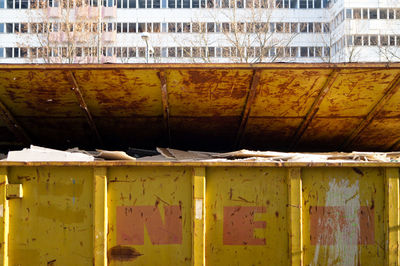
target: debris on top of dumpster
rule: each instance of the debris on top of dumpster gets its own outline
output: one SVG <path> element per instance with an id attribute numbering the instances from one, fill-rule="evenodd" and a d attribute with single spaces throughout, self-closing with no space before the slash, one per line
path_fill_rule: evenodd
<path id="1" fill-rule="evenodd" d="M 213 159 L 212 154 L 217 154 L 215 153 L 202 152 L 194 151 L 185 151 L 168 148 L 157 148 L 157 151 L 166 158 L 170 159 L 185 160 L 196 160 Z"/>
<path id="2" fill-rule="evenodd" d="M 157 150 L 164 158 L 164 160 L 175 161 L 177 160 L 182 161 L 220 161 L 235 160 L 269 162 L 361 162 L 396 162 L 400 161 L 400 152 L 392 152 L 388 153 L 378 152 L 353 152 L 349 153 L 339 152 L 315 153 L 294 153 L 286 152 L 264 151 L 258 151 L 242 150 L 225 153 L 217 153 L 193 151 L 184 151 L 167 148 L 157 148 Z M 161 155 L 140 158 L 144 161 L 162 160 Z"/>
<path id="3" fill-rule="evenodd" d="M 105 150 L 87 151 L 76 148 L 70 149 L 63 151 L 47 148 L 31 145 L 30 148 L 26 148 L 22 150 L 18 151 L 12 151 L 8 152 L 7 158 L 4 160 L 10 161 L 23 162 L 56 161 L 60 162 L 69 161 L 67 162 L 76 161 L 83 161 L 106 160 L 136 160 L 136 158 L 130 156 L 123 151 L 109 151 Z"/>
<path id="4" fill-rule="evenodd" d="M 94 161 L 94 156 L 82 153 L 77 152 L 73 152 L 63 151 L 52 149 L 31 145 L 30 148 L 25 148 L 20 151 L 9 151 L 7 157 L 7 161 L 29 162 L 58 161 Z"/>
<path id="5" fill-rule="evenodd" d="M 136 158 L 130 156 L 124 152 L 122 151 L 113 151 L 101 150 L 97 149 L 98 154 L 95 156 L 98 158 L 100 158 L 108 160 L 136 160 Z"/>

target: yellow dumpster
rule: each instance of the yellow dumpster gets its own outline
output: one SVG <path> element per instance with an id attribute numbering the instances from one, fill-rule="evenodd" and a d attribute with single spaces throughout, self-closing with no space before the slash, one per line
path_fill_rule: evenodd
<path id="1" fill-rule="evenodd" d="M 1 258 L 3 265 L 360 265 L 399 265 L 399 163 L 350 162 L 346 163 L 278 163 L 233 161 L 217 162 L 106 162 L 34 162 L 28 163 L 2 162 L 0 170 L 0 214 Z"/>

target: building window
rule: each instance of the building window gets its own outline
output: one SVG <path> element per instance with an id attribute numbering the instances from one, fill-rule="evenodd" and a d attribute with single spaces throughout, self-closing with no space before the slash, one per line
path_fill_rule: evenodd
<path id="1" fill-rule="evenodd" d="M 369 37 L 370 36 L 366 35 L 364 36 L 363 37 L 363 46 L 368 46 L 369 44 Z"/>
<path id="2" fill-rule="evenodd" d="M 290 53 L 291 57 L 298 57 L 298 48 L 296 47 L 291 47 L 290 49 Z"/>
<path id="3" fill-rule="evenodd" d="M 160 32 L 160 23 L 153 23 L 153 32 L 158 33 Z"/>
<path id="4" fill-rule="evenodd" d="M 3 58 L 4 56 L 4 48 L 1 48 L 0 46 L 0 58 Z"/>
<path id="5" fill-rule="evenodd" d="M 353 9 L 353 19 L 361 19 L 361 9 Z"/>
<path id="6" fill-rule="evenodd" d="M 176 51 L 175 47 L 169 47 L 168 50 L 168 57 L 176 57 Z"/>
<path id="7" fill-rule="evenodd" d="M 369 12 L 369 19 L 377 19 L 377 9 L 370 9 Z"/>
<path id="8" fill-rule="evenodd" d="M 300 32 L 305 33 L 307 33 L 307 23 L 300 23 Z"/>
<path id="9" fill-rule="evenodd" d="M 393 9 L 389 9 L 388 12 L 389 12 L 388 15 L 389 20 L 390 19 L 394 19 L 394 10 Z"/>
<path id="10" fill-rule="evenodd" d="M 308 23 L 308 31 L 309 33 L 313 33 L 314 31 L 313 27 L 313 23 Z"/>
<path id="11" fill-rule="evenodd" d="M 363 14 L 362 18 L 364 19 L 368 19 L 368 9 L 362 9 L 362 16 Z"/>
<path id="12" fill-rule="evenodd" d="M 325 23 L 323 24 L 324 28 L 324 33 L 329 33 L 330 31 L 330 24 L 329 23 Z"/>
<path id="13" fill-rule="evenodd" d="M 352 46 L 353 44 L 353 39 L 351 35 L 348 35 L 347 38 L 347 46 Z"/>
<path id="14" fill-rule="evenodd" d="M 322 31 L 321 27 L 321 23 L 314 23 L 314 32 L 319 33 L 323 32 Z"/>
<path id="15" fill-rule="evenodd" d="M 352 19 L 352 9 L 346 9 L 346 19 Z"/>
<path id="16" fill-rule="evenodd" d="M 176 32 L 176 24 L 174 23 L 168 23 L 168 32 L 172 32 L 172 33 Z"/>
<path id="17" fill-rule="evenodd" d="M 378 44 L 378 36 L 376 35 L 371 35 L 370 38 L 370 45 L 373 46 L 377 46 Z"/>
<path id="18" fill-rule="evenodd" d="M 379 12 L 379 18 L 382 19 L 387 19 L 387 9 L 380 9 Z"/>
<path id="19" fill-rule="evenodd" d="M 145 23 L 138 23 L 138 32 L 142 33 L 140 32 L 146 32 L 146 27 L 145 29 L 146 25 Z"/>
<path id="20" fill-rule="evenodd" d="M 395 46 L 395 36 L 389 36 L 389 45 L 391 46 Z"/>
<path id="21" fill-rule="evenodd" d="M 362 44 L 362 36 L 356 35 L 354 37 L 354 45 L 359 46 L 363 45 Z"/>
<path id="22" fill-rule="evenodd" d="M 12 58 L 13 50 L 13 48 L 7 47 L 6 49 L 5 47 L 6 53 L 6 57 L 8 58 Z"/>
<path id="23" fill-rule="evenodd" d="M 0 0 L 0 8 L 5 8 L 5 0 Z M 3 49 L 2 47 L 1 49 Z"/>
<path id="24" fill-rule="evenodd" d="M 309 47 L 308 51 L 309 53 L 309 57 L 314 57 L 315 56 L 315 52 L 313 51 L 315 51 L 315 47 Z"/>
<path id="25" fill-rule="evenodd" d="M 13 33 L 13 23 L 6 23 L 6 32 L 9 33 Z"/>
<path id="26" fill-rule="evenodd" d="M 291 33 L 298 33 L 298 23 L 291 23 Z"/>
<path id="27" fill-rule="evenodd" d="M 388 36 L 384 35 L 381 35 L 380 38 L 380 45 L 383 46 L 387 46 L 388 44 Z"/>
<path id="28" fill-rule="evenodd" d="M 0 33 L 4 33 L 5 31 L 4 23 L 0 23 Z"/>
<path id="29" fill-rule="evenodd" d="M 308 55 L 308 48 L 306 47 L 300 47 L 300 56 L 303 57 L 307 57 Z"/>
<path id="30" fill-rule="evenodd" d="M 130 33 L 134 33 L 137 32 L 136 27 L 136 23 L 129 23 L 129 31 Z"/>

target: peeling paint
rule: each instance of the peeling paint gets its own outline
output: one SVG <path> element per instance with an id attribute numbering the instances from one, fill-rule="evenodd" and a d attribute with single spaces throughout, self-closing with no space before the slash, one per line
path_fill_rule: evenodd
<path id="1" fill-rule="evenodd" d="M 360 236 L 360 220 L 358 215 L 360 210 L 359 189 L 359 182 L 355 181 L 352 185 L 348 180 L 338 180 L 334 179 L 329 182 L 329 189 L 326 195 L 326 199 L 325 206 L 333 206 L 331 207 L 345 206 L 344 211 L 344 215 L 338 208 L 334 208 L 338 211 L 333 211 L 331 219 L 325 219 L 326 222 L 330 223 L 328 226 L 333 229 L 333 236 L 335 243 L 331 245 L 324 246 L 325 257 L 328 258 L 327 265 L 359 265 L 361 261 L 357 244 Z M 321 242 L 324 239 L 318 239 L 319 243 L 317 243 L 314 256 L 313 265 L 318 265 L 321 248 Z M 318 222 L 322 223 L 322 219 Z"/>

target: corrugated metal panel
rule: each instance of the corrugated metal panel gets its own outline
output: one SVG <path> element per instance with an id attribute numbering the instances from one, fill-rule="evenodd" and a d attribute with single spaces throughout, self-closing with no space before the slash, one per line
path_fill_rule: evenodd
<path id="1" fill-rule="evenodd" d="M 2 114 L 0 142 L 18 143 L 22 142 L 61 147 L 80 146 L 84 147 L 119 146 L 153 147 L 157 145 L 168 145 L 187 149 L 228 150 L 239 147 L 258 149 L 301 150 L 397 150 L 400 142 L 399 103 L 400 64 L 274 64 L 175 64 L 123 65 L 0 65 L 0 105 Z"/>
<path id="2" fill-rule="evenodd" d="M 276 167 L 262 163 L 238 164 L 231 162 L 227 164 L 202 162 L 203 166 L 186 163 L 139 163 L 113 162 L 87 163 L 34 163 L 24 167 L 22 163 L 2 163 L 0 170 L 0 259 L 3 265 L 335 265 L 399 265 L 399 164 L 382 163 L 373 165 L 368 163 L 348 163 L 343 167 L 335 167 L 331 164 L 324 167 L 320 164 L 300 164 L 296 167 Z"/>

